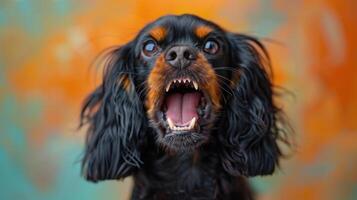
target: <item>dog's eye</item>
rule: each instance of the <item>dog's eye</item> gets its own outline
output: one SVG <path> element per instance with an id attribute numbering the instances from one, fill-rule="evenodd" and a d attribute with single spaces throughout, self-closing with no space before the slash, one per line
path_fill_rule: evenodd
<path id="1" fill-rule="evenodd" d="M 152 40 L 148 40 L 150 41 L 145 42 L 143 48 L 143 53 L 147 56 L 152 56 L 158 49 L 156 42 Z"/>
<path id="2" fill-rule="evenodd" d="M 203 49 L 206 53 L 211 54 L 216 54 L 218 52 L 219 48 L 219 46 L 217 42 L 213 40 L 208 40 L 204 45 Z"/>

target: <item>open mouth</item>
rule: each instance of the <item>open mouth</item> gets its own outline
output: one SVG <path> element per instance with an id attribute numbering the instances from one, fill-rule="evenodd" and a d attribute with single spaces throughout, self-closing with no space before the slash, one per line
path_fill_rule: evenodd
<path id="1" fill-rule="evenodd" d="M 179 79 L 174 79 L 166 86 L 165 91 L 164 99 L 161 110 L 163 114 L 163 120 L 166 127 L 166 133 L 170 134 L 174 134 L 188 132 L 199 132 L 200 127 L 199 124 L 205 116 L 205 115 L 209 110 L 209 101 L 204 91 L 199 88 L 199 84 L 195 81 L 189 78 L 177 78 Z"/>

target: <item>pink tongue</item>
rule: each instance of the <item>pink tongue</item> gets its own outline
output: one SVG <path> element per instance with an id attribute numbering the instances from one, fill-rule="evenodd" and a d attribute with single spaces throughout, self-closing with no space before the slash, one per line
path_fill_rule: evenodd
<path id="1" fill-rule="evenodd" d="M 189 93 L 174 93 L 169 95 L 166 99 L 167 112 L 166 113 L 167 117 L 171 119 L 176 125 L 187 125 L 187 124 L 191 119 L 195 117 L 197 118 L 198 117 L 197 113 L 197 109 L 201 96 L 202 95 L 198 92 L 193 92 Z"/>

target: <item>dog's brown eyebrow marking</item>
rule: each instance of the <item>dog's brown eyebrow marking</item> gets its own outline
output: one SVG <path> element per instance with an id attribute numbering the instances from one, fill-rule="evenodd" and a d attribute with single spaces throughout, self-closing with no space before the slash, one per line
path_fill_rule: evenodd
<path id="1" fill-rule="evenodd" d="M 166 38 L 167 31 L 164 27 L 160 26 L 158 26 L 154 28 L 150 31 L 149 35 L 150 34 L 156 41 L 160 41 L 164 40 L 165 36 Z"/>
<path id="2" fill-rule="evenodd" d="M 206 36 L 211 32 L 214 30 L 210 27 L 205 25 L 201 25 L 195 28 L 195 32 L 196 36 L 200 38 L 204 38 Z"/>

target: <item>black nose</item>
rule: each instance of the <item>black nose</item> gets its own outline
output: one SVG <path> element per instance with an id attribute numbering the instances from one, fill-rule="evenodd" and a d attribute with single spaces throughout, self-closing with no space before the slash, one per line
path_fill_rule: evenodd
<path id="1" fill-rule="evenodd" d="M 196 60 L 197 56 L 197 53 L 195 49 L 191 47 L 187 46 L 174 46 L 167 51 L 165 55 L 165 59 L 167 63 L 174 67 L 180 68 L 184 68 L 190 65 L 192 61 Z"/>

